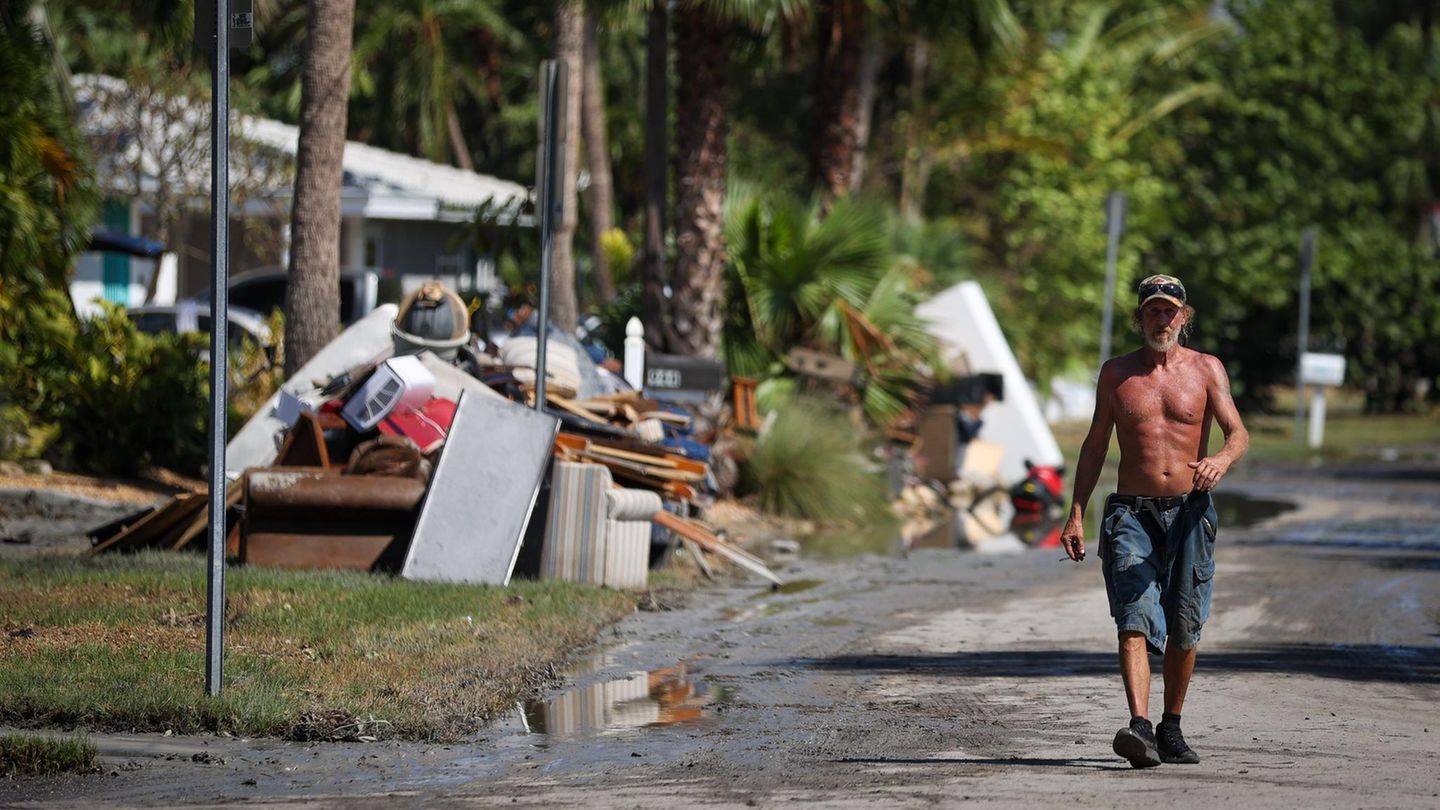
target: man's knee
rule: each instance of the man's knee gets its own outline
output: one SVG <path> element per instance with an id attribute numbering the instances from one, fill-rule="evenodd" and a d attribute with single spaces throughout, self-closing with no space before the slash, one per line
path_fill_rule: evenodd
<path id="1" fill-rule="evenodd" d="M 1143 651 L 1146 646 L 1146 634 L 1142 632 L 1133 630 L 1121 630 L 1118 635 L 1120 647 L 1124 650 L 1138 650 Z"/>

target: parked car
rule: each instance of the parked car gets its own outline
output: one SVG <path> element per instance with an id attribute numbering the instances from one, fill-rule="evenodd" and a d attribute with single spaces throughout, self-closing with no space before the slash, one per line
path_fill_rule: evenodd
<path id="1" fill-rule="evenodd" d="M 149 334 L 199 332 L 209 335 L 211 328 L 211 319 L 207 304 L 192 301 L 184 301 L 171 305 L 143 305 L 127 309 L 127 313 L 138 330 Z M 237 306 L 230 306 L 228 312 L 227 334 L 229 347 L 236 348 L 249 338 L 263 348 L 268 356 L 273 358 L 274 339 L 263 315 L 255 310 Z"/>
<path id="2" fill-rule="evenodd" d="M 231 305 L 245 308 L 266 315 L 275 310 L 284 308 L 289 275 L 286 269 L 279 267 L 263 267 L 232 275 L 229 281 L 229 301 Z M 347 326 L 365 316 L 378 305 L 379 274 L 373 270 L 357 269 L 342 269 L 340 276 L 340 320 L 342 326 Z M 192 300 L 208 302 L 210 293 L 207 289 Z"/>

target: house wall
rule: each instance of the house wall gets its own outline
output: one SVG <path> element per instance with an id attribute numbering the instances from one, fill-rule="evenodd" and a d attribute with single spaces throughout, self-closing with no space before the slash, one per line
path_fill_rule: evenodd
<path id="1" fill-rule="evenodd" d="M 398 220 L 370 220 L 367 236 L 375 232 L 376 263 L 381 273 L 382 285 L 398 290 L 401 295 L 417 288 L 427 280 L 438 279 L 456 291 L 466 291 L 474 277 L 474 253 L 470 246 L 471 224 Z"/>

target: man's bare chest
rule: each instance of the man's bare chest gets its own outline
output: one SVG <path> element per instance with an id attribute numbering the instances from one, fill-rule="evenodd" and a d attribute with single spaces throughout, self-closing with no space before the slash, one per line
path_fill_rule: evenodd
<path id="1" fill-rule="evenodd" d="M 1202 423 L 1206 412 L 1207 396 L 1204 386 L 1187 374 L 1173 379 L 1159 380 L 1147 377 L 1133 377 L 1122 382 L 1116 389 L 1117 423 L 1135 425 L 1158 420 L 1174 424 L 1198 425 Z"/>

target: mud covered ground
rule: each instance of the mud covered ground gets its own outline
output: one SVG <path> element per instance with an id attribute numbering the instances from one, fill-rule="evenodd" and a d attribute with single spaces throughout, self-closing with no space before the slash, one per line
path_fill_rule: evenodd
<path id="1" fill-rule="evenodd" d="M 1221 525 L 1215 605 L 1185 712 L 1186 735 L 1205 761 L 1136 772 L 1110 752 L 1110 738 L 1127 718 L 1114 660 L 1114 638 L 1096 562 L 1062 563 L 1055 548 L 998 556 L 938 549 L 824 561 L 804 558 L 784 573 L 797 584 L 781 593 L 747 583 L 703 589 L 677 609 L 638 613 L 615 628 L 561 691 L 516 710 L 487 734 L 459 745 L 394 744 L 324 745 L 151 735 L 97 737 L 106 773 L 40 781 L 0 782 L 0 803 L 209 805 L 218 802 L 318 806 L 770 806 L 799 801 L 829 805 L 1040 804 L 1130 805 L 1143 789 L 1147 801 L 1182 805 L 1440 807 L 1440 517 L 1440 464 L 1406 463 L 1317 471 L 1270 467 L 1225 482 L 1227 491 L 1276 503 L 1220 502 L 1225 516 L 1263 519 L 1251 527 Z"/>

